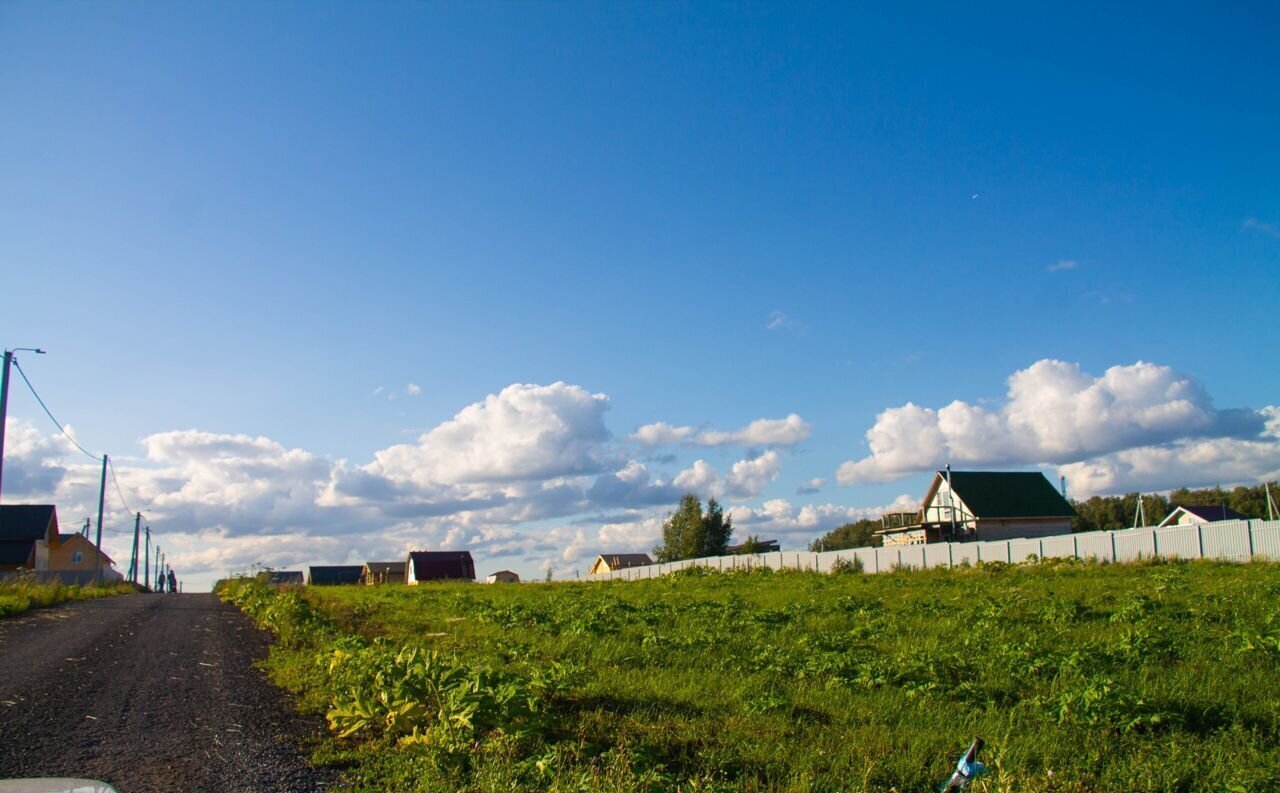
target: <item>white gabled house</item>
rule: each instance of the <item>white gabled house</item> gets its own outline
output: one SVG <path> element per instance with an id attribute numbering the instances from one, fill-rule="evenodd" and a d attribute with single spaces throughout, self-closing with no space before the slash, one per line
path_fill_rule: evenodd
<path id="1" fill-rule="evenodd" d="M 1192 525 L 1231 520 L 1248 520 L 1246 516 L 1224 505 L 1216 506 L 1179 506 L 1175 509 L 1156 527 L 1161 528 L 1173 525 Z"/>
<path id="2" fill-rule="evenodd" d="M 885 546 L 947 541 L 998 540 L 1041 537 L 1070 533 L 1075 510 L 1040 472 L 938 471 L 923 499 L 916 523 L 877 531 Z"/>

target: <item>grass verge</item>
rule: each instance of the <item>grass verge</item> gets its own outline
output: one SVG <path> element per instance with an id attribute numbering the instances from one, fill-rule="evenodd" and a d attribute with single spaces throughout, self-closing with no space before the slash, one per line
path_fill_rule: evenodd
<path id="1" fill-rule="evenodd" d="M 82 600 L 136 593 L 136 588 L 124 583 L 98 585 L 94 584 L 84 586 L 56 583 L 39 583 L 29 580 L 19 578 L 0 580 L 0 619 L 25 612 L 31 609 L 50 606 L 69 601 Z"/>

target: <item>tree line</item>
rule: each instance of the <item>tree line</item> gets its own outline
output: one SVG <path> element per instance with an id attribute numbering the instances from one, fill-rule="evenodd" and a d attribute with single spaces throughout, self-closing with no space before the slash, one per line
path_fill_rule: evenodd
<path id="1" fill-rule="evenodd" d="M 1120 496 L 1096 496 L 1082 502 L 1071 501 L 1078 515 L 1073 521 L 1073 531 L 1113 530 L 1133 527 L 1139 498 L 1141 498 L 1148 525 L 1156 525 L 1179 506 L 1224 506 L 1251 519 L 1268 519 L 1268 511 L 1265 485 L 1238 486 L 1229 490 L 1220 487 L 1200 489 L 1181 488 L 1170 491 L 1167 495 L 1130 493 Z M 1272 498 L 1280 502 L 1280 490 L 1274 481 L 1271 486 Z"/>
<path id="2" fill-rule="evenodd" d="M 1077 516 L 1072 520 L 1072 530 L 1076 532 L 1130 528 L 1134 525 L 1138 502 L 1141 497 L 1147 525 L 1156 525 L 1178 506 L 1225 506 L 1249 518 L 1266 519 L 1269 515 L 1265 485 L 1235 487 L 1229 490 L 1220 487 L 1201 489 L 1178 488 L 1166 494 L 1145 494 L 1133 493 L 1117 496 L 1095 496 L 1084 501 L 1070 500 Z M 663 544 L 654 548 L 654 559 L 660 562 L 725 555 L 733 531 L 732 522 L 716 499 L 709 499 L 705 509 L 696 494 L 686 494 L 663 523 Z M 880 518 L 845 523 L 814 540 L 808 549 L 815 552 L 881 546 L 881 538 L 874 533 L 884 528 Z M 753 535 L 742 546 L 741 553 L 753 553 L 760 542 Z M 1280 489 L 1274 481 L 1271 485 L 1273 498 L 1280 502 Z"/>

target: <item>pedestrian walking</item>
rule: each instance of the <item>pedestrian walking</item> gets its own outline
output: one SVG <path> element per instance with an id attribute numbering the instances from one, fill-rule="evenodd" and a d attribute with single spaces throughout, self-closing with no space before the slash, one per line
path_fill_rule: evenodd
<path id="1" fill-rule="evenodd" d="M 174 571 L 171 569 L 168 573 L 168 587 L 170 593 L 177 593 L 177 580 Z"/>

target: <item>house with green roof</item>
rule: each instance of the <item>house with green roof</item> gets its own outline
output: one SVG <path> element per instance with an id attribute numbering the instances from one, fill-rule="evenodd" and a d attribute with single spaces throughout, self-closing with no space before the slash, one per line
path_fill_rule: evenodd
<path id="1" fill-rule="evenodd" d="M 1070 533 L 1075 510 L 1040 472 L 949 471 L 945 470 L 936 473 L 922 501 L 916 523 L 884 529 L 876 533 L 886 546 L 952 541 L 1000 540 L 1043 537 Z"/>

